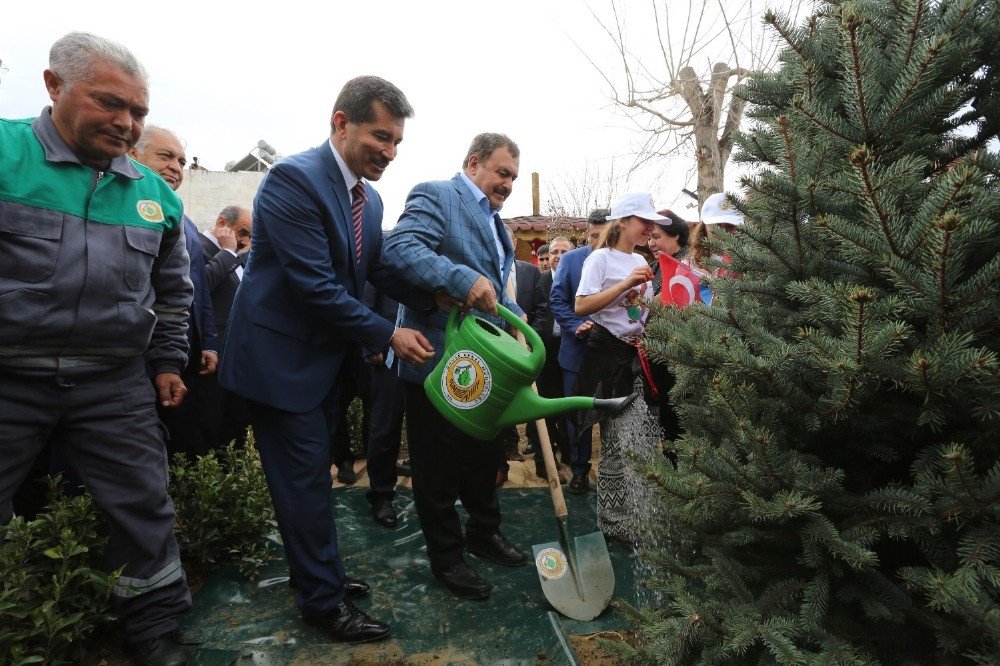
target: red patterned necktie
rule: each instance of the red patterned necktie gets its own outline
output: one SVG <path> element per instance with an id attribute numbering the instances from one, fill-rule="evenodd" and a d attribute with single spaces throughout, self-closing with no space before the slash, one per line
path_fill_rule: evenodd
<path id="1" fill-rule="evenodd" d="M 361 258 L 362 236 L 362 215 L 364 206 L 366 202 L 366 195 L 364 183 L 360 179 L 351 191 L 352 197 L 352 213 L 355 238 L 356 262 L 360 263 Z"/>

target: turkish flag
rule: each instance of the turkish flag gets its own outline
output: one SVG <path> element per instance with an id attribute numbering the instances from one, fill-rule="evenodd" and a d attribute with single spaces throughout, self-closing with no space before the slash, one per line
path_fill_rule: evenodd
<path id="1" fill-rule="evenodd" d="M 701 302 L 698 277 L 695 272 L 666 253 L 658 254 L 662 279 L 662 286 L 660 294 L 661 304 L 684 307 L 694 302 Z"/>

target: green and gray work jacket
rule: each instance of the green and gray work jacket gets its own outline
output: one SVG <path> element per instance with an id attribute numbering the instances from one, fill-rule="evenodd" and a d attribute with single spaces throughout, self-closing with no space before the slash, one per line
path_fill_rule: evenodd
<path id="1" fill-rule="evenodd" d="M 61 138 L 46 107 L 38 119 L 0 120 L 0 371 L 29 376 L 83 376 L 125 364 L 144 354 L 152 372 L 181 372 L 187 362 L 187 321 L 193 290 L 189 275 L 189 259 L 182 236 L 182 204 L 174 192 L 154 172 L 124 156 L 113 159 L 105 172 L 82 163 Z"/>

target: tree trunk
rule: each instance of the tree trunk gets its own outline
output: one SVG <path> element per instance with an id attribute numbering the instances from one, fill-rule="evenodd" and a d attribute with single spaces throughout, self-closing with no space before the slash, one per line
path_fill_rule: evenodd
<path id="1" fill-rule="evenodd" d="M 725 167 L 732 149 L 734 133 L 738 130 L 744 107 L 744 101 L 732 96 L 727 113 L 722 109 L 729 80 L 735 76 L 739 79 L 747 75 L 747 71 L 717 62 L 712 69 L 711 79 L 707 90 L 703 89 L 694 69 L 688 66 L 680 70 L 678 78 L 674 83 L 674 90 L 685 100 L 692 114 L 693 130 L 698 179 L 697 187 L 699 210 L 707 198 L 712 194 L 723 191 Z M 720 126 L 725 116 L 725 126 Z"/>

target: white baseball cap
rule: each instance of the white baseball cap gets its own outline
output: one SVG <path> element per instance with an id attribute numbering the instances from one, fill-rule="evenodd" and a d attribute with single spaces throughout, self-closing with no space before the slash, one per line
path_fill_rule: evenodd
<path id="1" fill-rule="evenodd" d="M 701 215 L 701 220 L 705 225 L 718 224 L 730 224 L 738 226 L 742 226 L 744 222 L 743 216 L 732 204 L 727 198 L 726 192 L 712 194 L 708 197 L 703 205 Z"/>
<path id="2" fill-rule="evenodd" d="M 605 220 L 612 221 L 632 216 L 636 216 L 649 221 L 655 222 L 667 220 L 667 218 L 658 214 L 651 195 L 647 193 L 631 193 L 625 195 L 613 203 L 610 213 Z"/>

